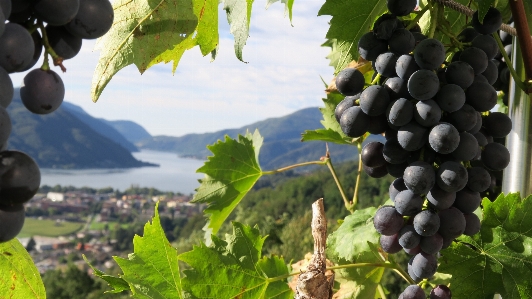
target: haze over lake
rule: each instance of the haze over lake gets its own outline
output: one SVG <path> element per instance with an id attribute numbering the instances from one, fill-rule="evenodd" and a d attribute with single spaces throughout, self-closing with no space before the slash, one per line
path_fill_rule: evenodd
<path id="1" fill-rule="evenodd" d="M 161 167 L 148 167 L 125 169 L 95 169 L 73 170 L 51 169 L 41 169 L 41 185 L 55 186 L 56 185 L 81 187 L 85 186 L 95 188 L 111 187 L 123 191 L 132 185 L 137 185 L 140 187 L 153 187 L 162 191 L 167 191 L 180 192 L 184 194 L 190 194 L 199 186 L 198 179 L 202 178 L 204 174 L 196 173 L 196 170 L 203 165 L 204 161 L 178 157 L 178 155 L 173 153 L 145 150 L 132 154 L 138 160 L 159 164 Z"/>

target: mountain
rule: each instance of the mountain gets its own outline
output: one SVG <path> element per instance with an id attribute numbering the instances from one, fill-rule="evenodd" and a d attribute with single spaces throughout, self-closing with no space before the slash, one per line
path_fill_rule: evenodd
<path id="1" fill-rule="evenodd" d="M 261 165 L 264 169 L 272 169 L 296 163 L 317 160 L 325 154 L 325 144 L 321 142 L 301 142 L 301 133 L 307 130 L 322 128 L 320 121 L 322 117 L 321 113 L 317 107 L 313 107 L 300 110 L 283 117 L 271 118 L 236 129 L 226 129 L 211 133 L 197 134 L 188 134 L 180 137 L 162 136 L 156 136 L 135 143 L 140 149 L 147 149 L 174 152 L 182 156 L 204 159 L 212 153 L 205 147 L 219 140 L 223 140 L 226 134 L 234 138 L 239 134 L 245 134 L 246 130 L 253 131 L 257 128 L 264 138 L 264 143 L 261 149 L 260 159 Z M 332 159 L 337 162 L 356 159 L 358 151 L 354 147 L 329 144 L 329 149 Z M 382 136 L 371 135 L 366 141 L 383 140 Z"/>
<path id="2" fill-rule="evenodd" d="M 99 119 L 110 125 L 124 137 L 132 143 L 136 143 L 147 139 L 151 139 L 152 137 L 143 127 L 136 123 L 132 121 L 122 120 L 111 121 L 102 119 Z"/>
<path id="3" fill-rule="evenodd" d="M 98 119 L 93 117 L 87 113 L 80 107 L 68 102 L 62 102 L 61 107 L 69 112 L 93 129 L 95 131 L 113 141 L 126 149 L 130 152 L 139 152 L 138 148 L 131 142 L 113 126 L 109 124 L 106 120 L 102 119 Z"/>
<path id="4" fill-rule="evenodd" d="M 39 166 L 45 168 L 77 169 L 86 168 L 126 168 L 146 166 L 155 166 L 152 164 L 136 160 L 128 150 L 96 131 L 67 109 L 61 107 L 49 115 L 37 115 L 30 112 L 24 107 L 20 99 L 19 90 L 16 90 L 13 101 L 7 109 L 12 122 L 12 131 L 8 143 L 8 149 L 20 150 L 26 153 L 36 160 Z"/>

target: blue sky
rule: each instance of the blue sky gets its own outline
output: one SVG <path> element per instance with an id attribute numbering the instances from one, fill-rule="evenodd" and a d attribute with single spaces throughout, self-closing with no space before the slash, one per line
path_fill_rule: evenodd
<path id="1" fill-rule="evenodd" d="M 80 54 L 71 60 L 65 61 L 68 72 L 61 75 L 66 87 L 66 100 L 80 106 L 91 115 L 111 120 L 131 120 L 140 124 L 153 135 L 180 136 L 189 133 L 213 132 L 221 129 L 238 127 L 270 117 L 279 117 L 306 107 L 320 106 L 324 88 L 320 75 L 329 83 L 334 72 L 325 57 L 329 50 L 319 46 L 324 42 L 330 16 L 316 17 L 323 2 L 314 0 L 295 0 L 292 26 L 284 13 L 284 4 L 276 3 L 265 11 L 265 0 L 254 2 L 251 20 L 250 36 L 243 52 L 245 65 L 234 56 L 233 37 L 230 33 L 225 13 L 220 7 L 220 41 L 219 54 L 215 62 L 210 62 L 210 57 L 203 57 L 197 47 L 185 53 L 174 76 L 171 72 L 171 64 L 154 66 L 141 75 L 133 65 L 120 71 L 107 86 L 98 102 L 94 104 L 89 97 L 92 75 L 98 60 L 98 52 L 93 52 L 95 42 L 85 40 Z M 12 78 L 15 86 L 19 86 L 24 74 L 13 74 Z"/>

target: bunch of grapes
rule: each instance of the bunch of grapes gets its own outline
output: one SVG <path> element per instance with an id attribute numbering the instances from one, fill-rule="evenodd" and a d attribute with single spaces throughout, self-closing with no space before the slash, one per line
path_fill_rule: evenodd
<path id="1" fill-rule="evenodd" d="M 82 39 L 93 39 L 104 35 L 111 27 L 114 17 L 114 12 L 109 0 L 0 0 L 0 91 L 0 163 L 0 224 L 9 223 L 9 225 L 0 225 L 0 242 L 5 242 L 14 238 L 20 231 L 24 222 L 24 204 L 34 196 L 40 185 L 40 171 L 35 161 L 26 154 L 19 151 L 6 150 L 12 122 L 6 109 L 13 99 L 14 89 L 9 73 L 28 71 L 34 67 L 44 50 L 44 62 L 42 67 L 33 69 L 24 77 L 20 91 L 21 99 L 25 107 L 30 111 L 37 114 L 47 114 L 56 110 L 62 103 L 65 92 L 64 84 L 59 75 L 50 69 L 48 63 L 49 57 L 65 71 L 62 62 L 77 55 L 81 47 Z"/>
<path id="2" fill-rule="evenodd" d="M 478 20 L 477 12 L 472 18 L 471 27 L 464 30 L 458 37 L 467 45 L 446 62 L 446 49 L 439 40 L 428 38 L 419 32 L 415 24 L 407 25 L 397 17 L 409 14 L 416 5 L 416 1 L 388 0 L 389 14 L 384 14 L 375 21 L 372 32 L 364 34 L 357 45 L 361 58 L 372 62 L 379 84 L 366 86 L 363 74 L 355 68 L 347 68 L 340 72 L 335 81 L 338 91 L 347 97 L 336 106 L 335 115 L 344 133 L 354 139 L 368 133 L 385 135 L 386 143 L 372 142 L 363 147 L 361 155 L 364 169 L 369 176 L 378 178 L 389 174 L 397 178 L 390 186 L 389 193 L 394 205 L 380 207 L 374 218 L 374 226 L 381 235 L 380 244 L 385 252 L 396 253 L 402 250 L 412 256 L 408 264 L 408 273 L 415 282 L 431 278 L 436 272 L 438 264 L 437 260 L 440 250 L 449 247 L 454 239 L 464 234 L 471 236 L 480 231 L 480 219 L 473 213 L 481 204 L 481 194 L 485 192 L 510 161 L 509 151 L 499 141 L 509 134 L 513 124 L 507 115 L 499 112 L 489 112 L 497 105 L 498 93 L 492 85 L 498 83 L 499 66 L 493 59 L 498 55 L 498 46 L 491 34 L 498 30 L 502 22 L 501 14 L 494 8 L 490 8 L 482 24 Z M 411 285 L 399 298 L 426 298 L 423 289 Z M 450 292 L 439 286 L 429 298 L 450 298 Z"/>

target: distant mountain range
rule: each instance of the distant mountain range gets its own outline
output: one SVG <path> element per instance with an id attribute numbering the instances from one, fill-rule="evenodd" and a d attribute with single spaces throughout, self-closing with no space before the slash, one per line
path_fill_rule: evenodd
<path id="1" fill-rule="evenodd" d="M 226 134 L 234 138 L 239 134 L 258 129 L 264 138 L 259 159 L 263 169 L 272 169 L 296 163 L 317 160 L 325 154 L 326 148 L 324 142 L 310 142 L 302 143 L 300 140 L 302 131 L 321 128 L 322 115 L 316 107 L 303 109 L 283 117 L 271 118 L 235 129 L 226 129 L 211 133 L 189 134 L 180 137 L 164 136 L 152 136 L 140 125 L 132 121 L 111 121 L 91 116 L 80 107 L 65 101 L 58 110 L 48 115 L 36 115 L 27 111 L 21 102 L 18 90 L 16 90 L 13 103 L 7 108 L 12 119 L 13 129 L 9 141 L 8 148 L 24 151 L 33 157 L 41 167 L 71 169 L 94 168 L 122 168 L 151 166 L 152 164 L 136 160 L 131 153 L 143 149 L 171 152 L 181 156 L 205 160 L 212 153 L 205 147 L 223 139 Z M 353 147 L 328 144 L 333 161 L 340 162 L 357 158 L 357 150 Z M 382 139 L 382 136 L 371 136 L 368 140 Z"/>

